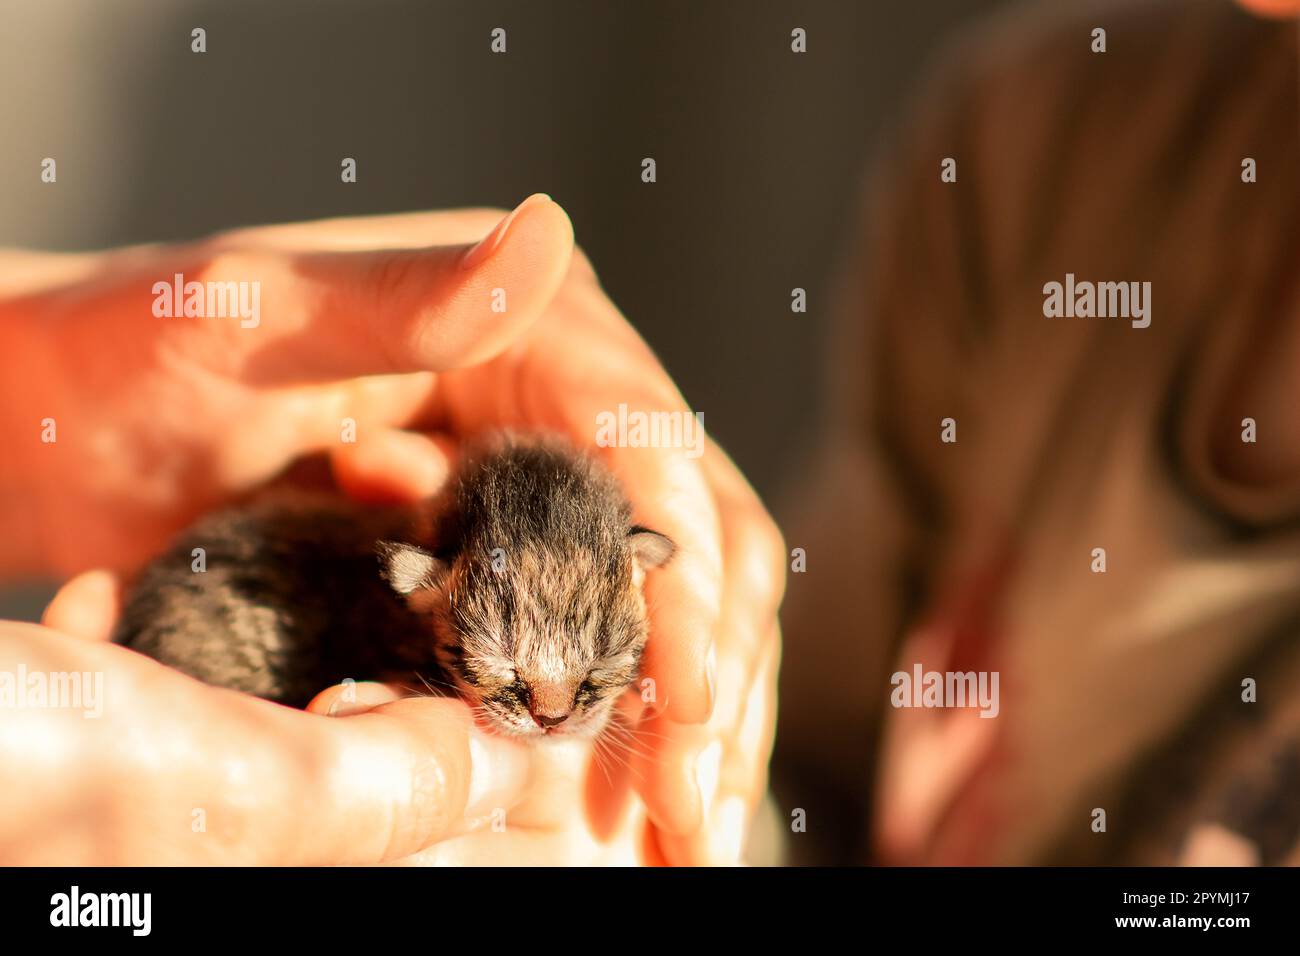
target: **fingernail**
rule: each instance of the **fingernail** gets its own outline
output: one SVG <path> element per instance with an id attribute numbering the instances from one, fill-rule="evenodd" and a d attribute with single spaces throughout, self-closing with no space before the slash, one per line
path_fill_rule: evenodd
<path id="1" fill-rule="evenodd" d="M 699 753 L 695 763 L 695 778 L 701 800 L 702 819 L 706 821 L 710 820 L 714 801 L 718 790 L 723 750 L 721 741 L 715 741 Z"/>
<path id="2" fill-rule="evenodd" d="M 485 817 L 498 810 L 503 811 L 515 804 L 526 786 L 529 768 L 527 754 L 521 746 L 475 728 L 470 732 L 471 779 L 465 814 L 469 818 Z"/>
<path id="3" fill-rule="evenodd" d="M 377 682 L 359 682 L 347 680 L 318 694 L 307 706 L 306 711 L 313 713 L 320 713 L 333 717 L 344 717 L 366 712 L 384 704 L 399 700 L 402 696 L 391 687 Z"/>
<path id="4" fill-rule="evenodd" d="M 491 257 L 504 239 L 512 222 L 523 208 L 534 202 L 550 201 L 550 197 L 544 193 L 535 193 L 528 197 L 498 223 L 488 235 L 464 253 L 461 260 L 461 267 L 468 270 L 477 267 Z"/>

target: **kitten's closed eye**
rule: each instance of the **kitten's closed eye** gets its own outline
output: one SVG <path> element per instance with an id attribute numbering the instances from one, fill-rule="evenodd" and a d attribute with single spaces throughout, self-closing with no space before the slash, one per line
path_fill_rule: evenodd
<path id="1" fill-rule="evenodd" d="M 526 683 L 516 680 L 502 687 L 498 693 L 520 702 L 526 702 L 528 695 L 528 689 Z"/>

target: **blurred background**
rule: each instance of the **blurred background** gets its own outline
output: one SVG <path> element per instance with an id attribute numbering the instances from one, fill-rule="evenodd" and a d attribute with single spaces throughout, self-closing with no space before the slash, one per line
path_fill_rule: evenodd
<path id="1" fill-rule="evenodd" d="M 854 229 L 861 183 L 874 144 L 948 36 L 1005 3 L 998 0 L 930 0 L 920 3 L 833 0 L 700 2 L 360 0 L 4 0 L 0 13 L 0 244 L 64 251 L 190 238 L 237 225 L 472 205 L 511 207 L 532 191 L 546 191 L 565 207 L 610 296 L 653 347 L 711 431 L 769 502 L 795 470 L 820 421 L 832 281 Z M 0 591 L 0 617 L 35 619 L 53 590 L 41 583 Z M 40 183 L 39 164 L 47 156 L 58 160 L 58 186 Z M 358 160 L 358 182 L 339 182 L 342 158 Z M 207 53 L 190 52 L 190 30 L 207 29 Z M 490 52 L 490 31 L 507 30 L 507 54 Z M 807 30 L 807 54 L 791 53 L 791 30 Z M 807 313 L 790 312 L 794 287 L 807 289 Z M 640 182 L 644 157 L 657 160 L 657 183 Z"/>
<path id="2" fill-rule="evenodd" d="M 1296 223 L 1300 223 L 1295 23 L 1257 21 L 1226 0 L 511 0 L 3 0 L 0 16 L 0 244 L 62 251 L 191 238 L 239 225 L 463 206 L 512 207 L 531 192 L 547 192 L 565 207 L 604 285 L 799 545 L 827 559 L 789 591 L 775 794 L 814 821 L 791 861 L 861 861 L 870 826 L 894 840 L 887 861 L 1113 861 L 1158 830 L 1180 854 L 1195 822 L 1221 822 L 1269 861 L 1300 858 L 1299 791 L 1274 766 L 1300 767 L 1300 497 L 1289 471 L 1279 492 L 1195 452 L 1224 442 L 1244 459 L 1237 407 L 1214 405 L 1221 354 L 1247 383 L 1294 324 Z M 876 768 L 876 745 L 911 717 L 884 710 L 889 672 L 929 629 L 950 649 L 1017 676 L 1022 695 L 997 732 L 1016 746 L 960 769 L 937 735 L 907 738 L 905 770 Z M 1043 323 L 1044 277 L 1150 278 L 1162 317 L 1135 339 L 1122 324 Z M 849 288 L 852 325 L 877 337 L 876 367 L 832 333 L 840 276 L 867 274 L 853 255 L 870 161 L 901 117 L 911 147 L 882 178 L 872 282 Z M 817 483 L 828 371 L 835 368 L 875 402 L 866 436 L 845 431 L 827 484 Z M 1005 9 L 1000 27 L 974 39 L 931 113 L 909 113 L 922 81 L 970 27 Z M 932 423 L 967 396 L 989 427 L 939 459 Z M 0 588 L 0 617 L 37 619 L 54 582 Z M 948 189 L 927 164 L 953 141 L 965 146 L 973 191 Z M 1275 679 L 1271 717 L 1240 712 L 1239 672 Z M 1103 529 L 1130 560 L 1106 577 L 1081 560 Z M 1108 799 L 1124 821 L 1112 846 L 1078 821 Z M 1287 436 L 1295 395 L 1279 386 L 1271 434 Z M 1115 34 L 1103 60 L 1087 47 L 1097 21 Z M 39 181 L 44 157 L 58 160 L 58 186 Z M 1259 181 L 1242 179 L 1242 156 L 1258 157 Z M 339 181 L 344 157 L 357 160 L 358 182 Z M 190 52 L 193 28 L 206 29 L 207 53 Z M 791 289 L 807 290 L 807 312 L 791 312 Z M 1067 421 L 1068 442 L 1034 427 Z M 796 499 L 823 520 L 800 528 Z M 806 30 L 808 52 L 791 52 L 793 29 Z M 656 160 L 657 183 L 641 182 L 644 158 Z M 490 51 L 496 27 L 506 30 L 507 53 Z M 948 581 L 940 557 L 968 562 Z"/>

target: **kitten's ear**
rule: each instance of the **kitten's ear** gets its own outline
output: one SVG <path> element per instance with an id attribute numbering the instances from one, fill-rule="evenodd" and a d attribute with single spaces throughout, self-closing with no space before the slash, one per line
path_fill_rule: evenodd
<path id="1" fill-rule="evenodd" d="M 437 587 L 445 571 L 445 565 L 431 554 L 417 546 L 400 542 L 379 541 L 376 546 L 382 575 L 399 595 L 407 595 L 418 590 Z"/>
<path id="2" fill-rule="evenodd" d="M 661 567 L 669 561 L 676 551 L 676 545 L 669 537 L 639 525 L 631 528 L 628 533 L 628 541 L 635 557 L 644 569 Z"/>

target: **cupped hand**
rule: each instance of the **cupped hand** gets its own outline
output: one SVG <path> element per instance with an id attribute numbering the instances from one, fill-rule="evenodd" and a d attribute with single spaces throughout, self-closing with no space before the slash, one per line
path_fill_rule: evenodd
<path id="1" fill-rule="evenodd" d="M 366 714 L 387 719 L 356 743 L 364 749 L 390 743 L 394 732 L 414 731 L 411 754 L 389 761 L 384 750 L 335 757 L 326 728 L 294 719 L 298 712 L 201 685 L 110 644 L 100 652 L 86 646 L 108 640 L 120 609 L 121 581 L 110 572 L 94 571 L 72 578 L 53 599 L 40 627 L 0 625 L 0 670 L 10 627 L 27 637 L 18 656 L 30 671 L 45 673 L 103 667 L 98 658 L 106 653 L 115 665 L 100 670 L 117 693 L 84 701 L 111 722 L 85 727 L 79 710 L 39 713 L 40 734 L 59 755 L 8 810 L 11 832 L 0 826 L 0 859 L 11 862 L 180 863 L 384 862 L 403 865 L 660 865 L 691 849 L 655 826 L 636 790 L 644 772 L 654 773 L 654 757 L 625 729 L 613 731 L 596 746 L 577 740 L 527 746 L 499 740 L 472 728 L 466 751 L 463 741 L 469 718 L 457 701 L 409 699 L 409 690 L 379 684 L 350 682 L 324 690 L 307 708 L 309 720 L 354 720 Z M 747 719 L 731 735 L 722 721 L 732 695 L 723 692 L 711 729 L 698 740 L 713 740 L 712 788 L 722 796 L 720 819 L 701 832 L 699 858 L 714 863 L 734 860 L 745 813 L 762 788 L 763 735 L 770 732 L 766 676 L 752 683 Z M 345 784 L 334 803 L 314 797 L 312 820 L 289 819 L 280 803 L 296 806 L 305 797 L 282 797 L 285 790 L 311 790 L 337 775 Z M 0 761 L 30 761 L 30 754 L 6 749 L 33 732 L 24 724 L 9 741 L 0 734 Z M 621 705 L 615 727 L 634 726 L 642 710 L 633 694 Z M 473 779 L 464 813 L 454 812 L 467 768 L 458 760 L 469 752 Z M 326 836 L 308 846 L 291 822 L 309 834 L 323 828 Z M 411 830 L 417 833 L 376 844 L 374 835 Z M 351 790 L 370 781 L 374 805 Z M 403 803 L 407 791 L 424 797 L 423 809 Z M 106 749 L 106 739 L 126 736 L 131 746 Z M 767 676 L 776 662 L 770 656 L 754 663 Z M 98 754 L 100 761 L 89 764 L 68 750 Z M 436 788 L 419 788 L 423 764 Z M 48 796 L 62 782 L 67 784 L 61 804 Z M 251 791 L 232 797 L 232 790 L 252 780 Z M 250 753 L 246 731 L 256 732 L 258 746 Z M 213 839 L 209 820 L 223 822 Z"/>
<path id="2" fill-rule="evenodd" d="M 514 807 L 527 788 L 530 774 L 527 750 L 475 728 L 465 705 L 453 700 L 385 701 L 354 715 L 330 718 L 285 708 L 238 693 L 211 688 L 104 639 L 112 623 L 115 586 L 107 574 L 74 578 L 46 612 L 46 626 L 0 622 L 0 672 L 23 675 L 24 694 L 6 700 L 0 727 L 0 768 L 23 785 L 0 788 L 0 861 L 7 865 L 120 865 L 208 864 L 271 865 L 362 864 L 401 860 L 437 842 L 476 830 L 498 807 Z"/>
<path id="3" fill-rule="evenodd" d="M 37 314 L 48 331 L 26 349 L 55 384 L 23 391 L 24 453 L 41 480 L 27 490 L 43 529 L 45 564 L 64 572 L 101 564 L 129 571 L 195 514 L 263 482 L 306 453 L 329 453 L 338 482 L 357 496 L 400 500 L 429 493 L 444 479 L 458 441 L 497 427 L 564 432 L 586 448 L 596 441 L 598 416 L 619 410 L 686 414 L 687 406 L 653 354 L 603 293 L 558 206 L 538 196 L 523 205 L 467 258 L 467 246 L 501 222 L 501 212 L 475 210 L 349 219 L 241 230 L 180 250 L 162 247 L 34 265 L 22 292 L 0 286 L 0 319 Z M 776 612 L 784 582 L 784 545 L 755 495 L 719 448 L 710 441 L 676 448 L 596 447 L 630 493 L 637 521 L 670 535 L 680 547 L 673 561 L 647 582 L 652 625 L 640 690 L 619 744 L 665 860 L 675 863 L 734 862 L 748 818 L 763 792 L 775 710 Z M 261 282 L 261 318 L 255 329 L 231 319 L 153 317 L 151 284 L 177 272 L 188 278 Z M 57 443 L 37 443 L 40 420 L 58 421 Z"/>
<path id="4" fill-rule="evenodd" d="M 637 521 L 673 536 L 680 548 L 669 565 L 651 573 L 646 586 L 652 626 L 642 671 L 652 684 L 635 686 L 620 724 L 606 735 L 604 760 L 629 765 L 630 781 L 642 797 L 654 828 L 655 847 L 666 862 L 682 865 L 737 863 L 755 810 L 765 792 L 775 721 L 780 640 L 776 614 L 784 588 L 785 547 L 778 530 L 739 471 L 713 442 L 705 439 L 698 459 L 683 448 L 597 448 L 631 493 Z M 410 501 L 431 493 L 451 469 L 455 451 L 446 434 L 472 434 L 485 427 L 561 430 L 588 447 L 594 441 L 597 414 L 625 403 L 633 410 L 686 411 L 686 406 L 657 361 L 601 292 L 590 269 L 579 254 L 570 275 L 539 322 L 499 356 L 481 366 L 442 375 L 426 423 L 441 430 L 432 437 L 406 431 L 383 432 L 333 453 L 335 475 L 356 496 Z"/>
<path id="5" fill-rule="evenodd" d="M 113 700 L 89 702 L 114 721 L 90 727 L 42 714 L 43 736 L 58 741 L 50 772 L 36 775 L 34 791 L 11 807 L 14 833 L 33 832 L 30 849 L 0 828 L 0 861 L 63 860 L 94 862 L 385 862 L 404 865 L 640 865 L 664 863 L 644 807 L 631 785 L 633 769 L 609 744 L 592 749 L 579 740 L 534 747 L 499 739 L 474 728 L 466 741 L 467 708 L 458 701 L 410 698 L 409 690 L 376 683 L 344 683 L 317 694 L 305 715 L 239 695 L 212 691 L 118 647 L 86 647 L 109 639 L 120 609 L 121 581 L 108 571 L 91 571 L 75 577 L 62 588 L 45 612 L 43 629 L 12 624 L 29 632 L 23 658 L 30 669 L 97 667 L 99 655 L 116 661 L 106 682 L 120 690 Z M 311 776 L 357 788 L 356 798 L 313 800 L 311 821 L 288 820 L 281 804 L 288 789 L 311 789 Z M 71 747 L 104 753 L 103 740 L 127 726 L 130 743 L 83 780 L 57 771 Z M 411 772 L 387 750 L 335 758 L 329 742 L 356 739 L 358 746 L 375 746 L 395 732 L 412 738 Z M 220 829 L 218 839 L 193 837 L 185 811 L 191 805 Z M 242 780 L 254 783 L 236 824 L 232 816 L 230 790 Z M 243 727 L 252 720 L 267 721 L 267 735 L 252 753 Z M 67 782 L 65 814 L 47 798 L 61 775 Z M 298 845 L 318 825 L 329 831 L 320 846 Z M 32 652 L 41 647 L 66 658 L 43 666 Z M 347 821 L 365 813 L 354 841 L 347 835 Z M 401 796 L 410 791 L 422 799 L 421 807 L 407 807 Z M 0 736 L 0 766 L 11 756 Z M 67 829 L 72 831 L 52 844 L 48 834 Z M 71 771 L 84 773 L 82 760 L 70 760 Z M 123 679 L 135 669 L 151 679 Z M 395 836 L 381 845 L 373 841 L 391 830 Z M 357 725 L 363 714 L 383 720 Z M 462 796 L 469 777 L 474 795 Z M 331 734 L 333 718 L 345 725 Z"/>

